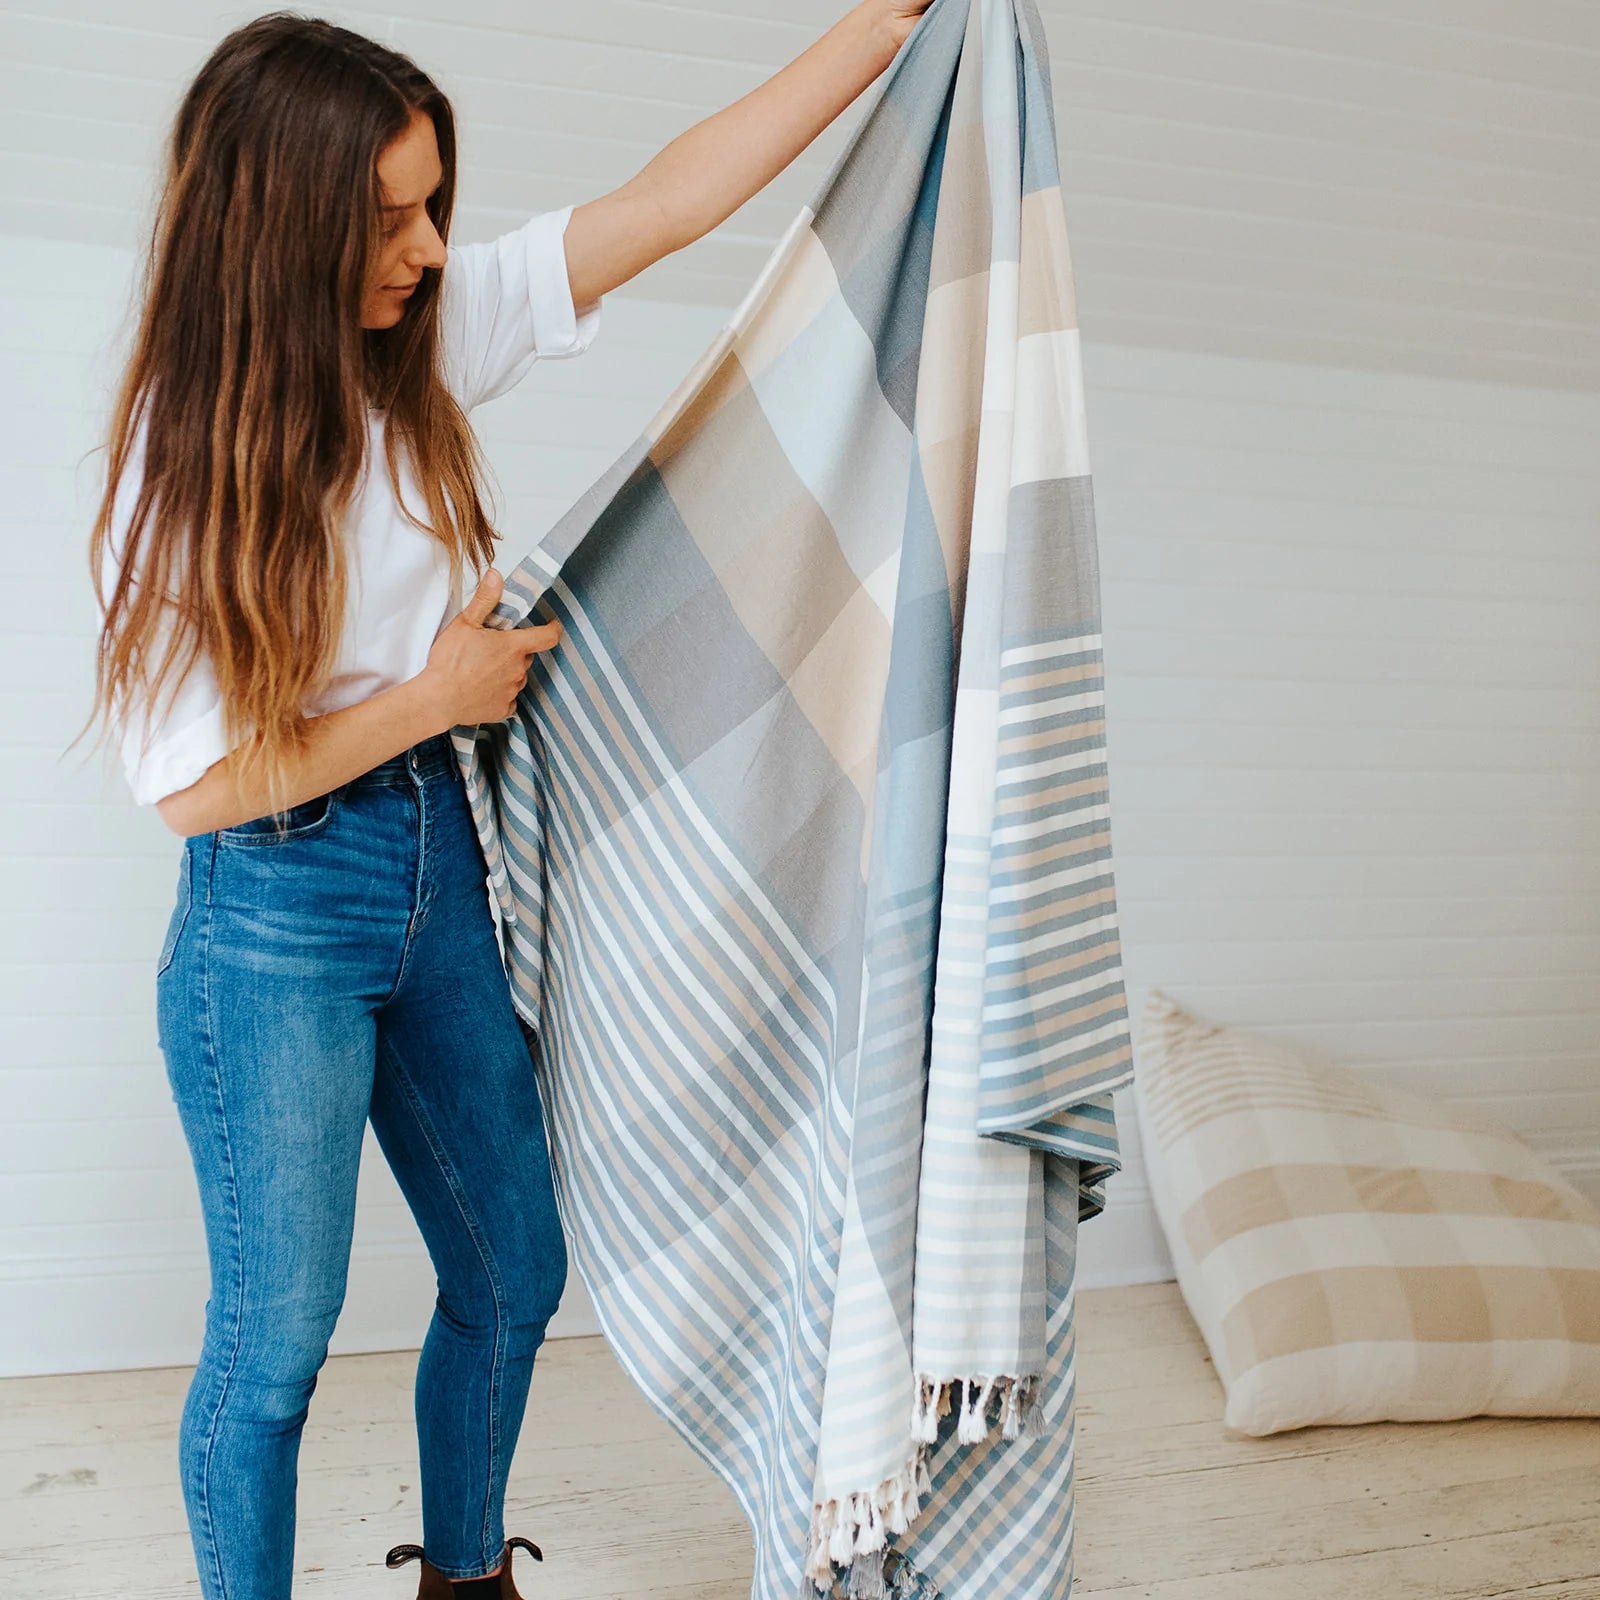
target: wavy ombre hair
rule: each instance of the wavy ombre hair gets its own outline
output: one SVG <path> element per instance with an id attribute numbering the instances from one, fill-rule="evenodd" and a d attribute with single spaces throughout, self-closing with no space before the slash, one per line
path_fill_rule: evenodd
<path id="1" fill-rule="evenodd" d="M 112 595 L 103 596 L 92 718 L 137 696 L 150 702 L 204 650 L 214 669 L 241 773 L 266 771 L 272 811 L 282 810 L 281 756 L 305 748 L 304 701 L 325 683 L 337 659 L 348 590 L 341 517 L 358 484 L 367 453 L 369 405 L 387 409 L 386 467 L 399 495 L 397 451 L 405 445 L 430 521 L 408 518 L 441 539 L 459 559 L 488 565 L 496 537 L 477 491 L 486 464 L 468 421 L 437 373 L 439 272 L 427 269 L 396 325 L 371 331 L 360 324 L 365 289 L 383 243 L 378 157 L 420 111 L 433 121 L 444 178 L 426 208 L 441 239 L 447 239 L 454 194 L 456 141 L 452 108 L 436 84 L 402 53 L 325 21 L 279 11 L 255 19 L 222 39 L 185 93 L 170 135 L 165 180 L 145 261 L 138 329 L 110 422 L 107 478 L 89 548 L 97 596 L 119 485 L 142 428 L 144 464 Z"/>

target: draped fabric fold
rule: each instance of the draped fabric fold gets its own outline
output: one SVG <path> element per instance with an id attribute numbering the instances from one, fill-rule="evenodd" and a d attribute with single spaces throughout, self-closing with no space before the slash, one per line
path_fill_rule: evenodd
<path id="1" fill-rule="evenodd" d="M 731 1487 L 754 1533 L 754 1600 L 802 1600 L 841 1581 L 849 1595 L 1031 1600 L 1070 1594 L 1073 1544 L 1073 1289 L 1078 1224 L 1100 1212 L 1119 1159 L 1112 1091 L 1133 1076 L 1111 854 L 1097 563 L 1076 323 L 1044 35 L 1032 0 L 933 0 L 814 199 L 798 214 L 738 308 L 641 435 L 509 575 L 491 626 L 564 624 L 505 723 L 453 730 L 502 922 L 508 973 L 547 1107 L 559 1200 L 578 1268 L 612 1348 L 634 1382 Z"/>

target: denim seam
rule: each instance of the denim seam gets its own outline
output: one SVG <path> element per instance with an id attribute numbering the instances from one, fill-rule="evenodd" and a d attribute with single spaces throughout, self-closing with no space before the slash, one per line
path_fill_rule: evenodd
<path id="1" fill-rule="evenodd" d="M 191 856 L 187 840 L 185 840 L 179 863 L 182 904 L 180 911 L 175 912 L 175 926 L 169 929 L 170 941 L 164 941 L 162 949 L 158 954 L 156 976 L 159 980 L 176 957 L 179 944 L 194 903 L 193 870 Z"/>
<path id="2" fill-rule="evenodd" d="M 209 972 L 213 916 L 207 914 L 199 972 L 203 993 L 201 1012 L 205 1022 L 204 1055 L 210 1066 L 226 1173 L 225 1187 L 235 1255 L 235 1302 L 232 1313 L 232 1348 L 212 1407 L 199 1472 L 199 1506 L 205 1522 L 207 1552 L 211 1562 L 216 1593 L 226 1600 L 227 1590 L 218 1553 L 215 1528 L 211 1514 L 209 1474 L 222 1413 L 242 1345 L 244 1281 L 244 1260 L 237 1188 L 220 1066 L 216 1054 Z"/>
<path id="3" fill-rule="evenodd" d="M 463 1221 L 478 1250 L 494 1298 L 496 1321 L 494 1346 L 490 1368 L 489 1417 L 489 1447 L 480 1546 L 484 1551 L 485 1572 L 458 1572 L 428 1560 L 449 1579 L 465 1579 L 483 1576 L 504 1553 L 504 1546 L 492 1554 L 488 1552 L 488 1537 L 493 1487 L 499 1476 L 499 1405 L 507 1322 L 503 1286 L 481 1227 L 466 1198 L 457 1173 L 439 1139 L 400 1057 L 392 1042 L 380 1030 L 378 1042 L 421 1129 Z"/>
<path id="4" fill-rule="evenodd" d="M 415 802 L 417 815 L 417 861 L 412 910 L 408 917 L 401 957 L 394 984 L 385 1002 L 395 999 L 403 986 L 416 936 L 426 919 L 429 896 L 427 865 L 428 834 L 423 787 L 412 782 L 408 786 Z"/>
<path id="5" fill-rule="evenodd" d="M 339 804 L 342 785 L 325 793 L 327 803 L 315 819 L 292 828 L 285 828 L 275 825 L 273 829 L 247 830 L 243 824 L 214 831 L 214 837 L 221 843 L 252 847 L 271 846 L 313 838 L 330 826 Z M 265 813 L 262 818 L 246 819 L 251 822 L 279 814 Z M 301 802 L 289 809 L 296 809 L 309 802 Z M 315 795 L 312 800 L 324 797 Z"/>

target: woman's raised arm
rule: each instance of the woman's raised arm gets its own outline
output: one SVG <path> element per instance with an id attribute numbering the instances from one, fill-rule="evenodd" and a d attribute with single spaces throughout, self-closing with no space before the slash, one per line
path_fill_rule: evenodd
<path id="1" fill-rule="evenodd" d="M 590 304 L 661 257 L 687 246 L 721 223 L 782 170 L 887 67 L 931 0 L 862 0 L 796 58 L 743 97 L 679 134 L 625 185 L 573 209 L 565 234 L 566 259 L 573 297 L 579 305 Z"/>

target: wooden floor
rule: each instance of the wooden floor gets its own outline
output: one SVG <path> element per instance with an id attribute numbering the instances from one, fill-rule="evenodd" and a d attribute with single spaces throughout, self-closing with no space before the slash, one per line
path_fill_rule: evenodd
<path id="1" fill-rule="evenodd" d="M 1173 1283 L 1080 1294 L 1078 1600 L 1600 1600 L 1600 1422 L 1517 1419 L 1313 1429 L 1259 1441 L 1229 1440 L 1220 1429 L 1221 1391 Z M 506 1530 L 530 1537 L 547 1551 L 542 1568 L 517 1555 L 520 1587 L 531 1600 L 741 1600 L 749 1593 L 749 1536 L 726 1490 L 630 1386 L 599 1339 L 557 1340 L 542 1350 L 512 1476 Z M 198 1594 L 176 1478 L 175 1439 L 187 1368 L 0 1382 L 0 1592 L 10 1600 L 176 1600 Z M 416 1352 L 332 1359 L 320 1378 L 301 1450 L 296 1595 L 311 1600 L 414 1600 L 418 1567 L 383 1568 L 389 1546 L 421 1537 L 410 1393 Z"/>

